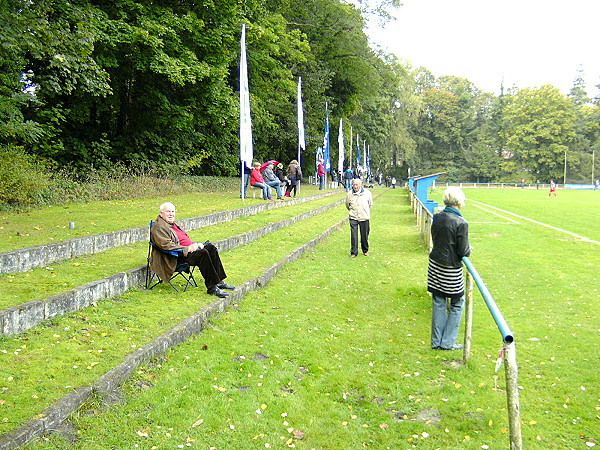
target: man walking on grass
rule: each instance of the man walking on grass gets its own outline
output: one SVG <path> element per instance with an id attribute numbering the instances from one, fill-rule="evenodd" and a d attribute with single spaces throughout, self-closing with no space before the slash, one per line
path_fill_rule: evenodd
<path id="1" fill-rule="evenodd" d="M 358 232 L 360 229 L 361 247 L 363 255 L 368 256 L 369 247 L 368 240 L 370 229 L 370 209 L 373 203 L 371 192 L 363 188 L 361 180 L 358 178 L 352 179 L 352 189 L 348 192 L 346 200 L 346 206 L 349 211 L 349 218 L 351 233 L 351 250 L 350 254 L 352 258 L 356 257 L 358 253 Z"/>

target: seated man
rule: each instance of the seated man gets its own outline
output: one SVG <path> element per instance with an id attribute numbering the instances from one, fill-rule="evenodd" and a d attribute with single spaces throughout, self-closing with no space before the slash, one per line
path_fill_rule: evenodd
<path id="1" fill-rule="evenodd" d="M 282 199 L 282 195 L 281 182 L 277 177 L 273 171 L 274 165 L 274 161 L 269 161 L 263 172 L 263 177 L 267 185 L 271 187 L 276 189 L 277 197 L 280 201 Z"/>
<path id="2" fill-rule="evenodd" d="M 157 246 L 165 250 L 183 250 L 183 255 L 178 257 L 192 266 L 198 267 L 204 279 L 208 294 L 215 295 L 221 298 L 227 297 L 229 294 L 220 289 L 227 289 L 232 290 L 236 288 L 223 281 L 227 276 L 222 265 L 217 248 L 211 243 L 204 244 L 193 242 L 185 231 L 181 230 L 175 222 L 175 206 L 168 202 L 160 205 L 159 214 L 151 229 L 151 241 Z M 165 282 L 169 280 L 174 272 L 177 264 L 175 259 L 153 248 L 150 261 L 151 269 Z"/>

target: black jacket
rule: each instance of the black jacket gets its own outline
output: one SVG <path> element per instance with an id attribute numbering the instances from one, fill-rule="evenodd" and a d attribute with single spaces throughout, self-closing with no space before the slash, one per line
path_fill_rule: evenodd
<path id="1" fill-rule="evenodd" d="M 275 173 L 276 177 L 281 181 L 279 182 L 284 182 L 286 177 L 284 170 L 281 168 L 276 168 Z"/>
<path id="2" fill-rule="evenodd" d="M 458 211 L 453 208 L 446 208 L 445 210 L 434 215 L 431 228 L 431 232 L 433 241 L 433 248 L 429 256 L 430 259 L 441 265 L 448 267 L 462 267 L 462 257 L 470 255 L 471 250 L 468 237 L 468 223 L 462 216 L 452 211 Z"/>

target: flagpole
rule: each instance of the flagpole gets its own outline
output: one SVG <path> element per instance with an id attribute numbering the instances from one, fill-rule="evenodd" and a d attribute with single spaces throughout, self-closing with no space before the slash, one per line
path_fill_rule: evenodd
<path id="1" fill-rule="evenodd" d="M 339 182 L 337 183 L 338 187 L 344 172 L 344 147 L 343 124 L 343 118 L 340 118 L 340 122 L 338 136 L 339 153 L 338 154 L 338 171 L 335 179 Z"/>

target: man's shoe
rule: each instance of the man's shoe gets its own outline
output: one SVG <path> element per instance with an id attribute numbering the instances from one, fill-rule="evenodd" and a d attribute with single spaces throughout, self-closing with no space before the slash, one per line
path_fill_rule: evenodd
<path id="1" fill-rule="evenodd" d="M 234 290 L 235 288 L 235 286 L 227 284 L 228 283 L 222 282 L 218 284 L 217 283 L 217 288 L 222 289 Z"/>
<path id="2" fill-rule="evenodd" d="M 449 350 L 447 351 L 454 350 L 460 350 L 464 348 L 465 347 L 461 344 L 455 344 L 450 348 L 440 347 L 441 350 Z"/>
<path id="3" fill-rule="evenodd" d="M 218 296 L 216 297 L 223 298 L 229 296 L 229 294 L 220 290 L 218 287 L 214 286 L 214 287 L 208 289 L 207 292 L 208 294 Z"/>
<path id="4" fill-rule="evenodd" d="M 368 252 L 364 252 L 363 255 L 365 256 L 369 256 L 369 253 Z"/>
<path id="5" fill-rule="evenodd" d="M 351 254 L 350 256 L 351 258 L 355 258 L 358 256 L 354 254 Z"/>

